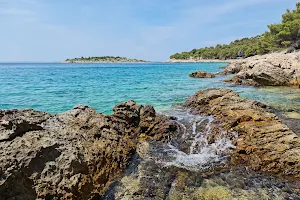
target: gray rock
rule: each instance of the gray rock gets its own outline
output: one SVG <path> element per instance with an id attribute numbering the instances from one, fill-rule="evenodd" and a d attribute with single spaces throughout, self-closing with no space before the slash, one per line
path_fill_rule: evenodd
<path id="1" fill-rule="evenodd" d="M 282 175 L 289 176 L 299 179 L 300 177 L 300 157 L 295 155 L 300 154 L 300 139 L 297 135 L 278 119 L 278 117 L 269 110 L 266 105 L 259 102 L 242 98 L 235 92 L 229 89 L 208 89 L 206 90 L 200 91 L 186 101 L 184 105 L 186 107 L 196 111 L 201 115 L 210 115 L 220 120 L 220 124 L 224 129 L 237 131 L 238 135 L 238 139 L 236 142 L 236 152 L 233 156 L 245 163 L 254 170 L 258 170 L 267 172 L 271 172 Z"/>
<path id="2" fill-rule="evenodd" d="M 259 85 L 270 86 L 281 86 L 296 85 L 300 85 L 300 52 L 289 53 L 285 53 L 274 53 L 261 56 L 255 56 L 240 60 L 234 61 L 230 63 L 224 71 L 228 73 L 237 74 L 237 77 L 241 79 L 251 79 Z"/>
<path id="3" fill-rule="evenodd" d="M 57 115 L 52 115 L 32 110 L 22 110 L 0 111 L 0 200 L 9 199 L 86 199 L 99 198 L 116 177 L 124 171 L 135 152 L 141 136 L 150 140 L 162 142 L 167 141 L 171 133 L 176 131 L 176 125 L 165 117 L 156 115 L 155 111 L 152 106 L 139 106 L 133 100 L 115 106 L 113 115 L 104 115 L 87 106 L 75 106 L 73 110 Z"/>

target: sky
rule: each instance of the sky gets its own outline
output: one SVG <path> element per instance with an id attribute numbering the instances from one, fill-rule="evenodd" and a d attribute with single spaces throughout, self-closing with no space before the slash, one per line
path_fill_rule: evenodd
<path id="1" fill-rule="evenodd" d="M 0 62 L 54 62 L 76 57 L 87 56 L 121 56 L 152 61 L 160 61 L 167 60 L 171 54 L 184 51 L 189 51 L 194 48 L 198 48 L 226 43 L 239 38 L 255 36 L 267 31 L 267 24 L 280 23 L 282 14 L 288 9 L 294 9 L 298 0 L 0 0 Z"/>

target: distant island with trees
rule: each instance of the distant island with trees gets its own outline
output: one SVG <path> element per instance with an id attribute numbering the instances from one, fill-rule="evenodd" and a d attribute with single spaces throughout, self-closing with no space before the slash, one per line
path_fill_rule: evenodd
<path id="1" fill-rule="evenodd" d="M 249 38 L 245 38 L 231 42 L 230 44 L 225 44 L 221 45 L 219 44 L 214 47 L 207 47 L 198 49 L 194 49 L 189 52 L 176 53 L 176 54 L 170 56 L 170 59 L 179 60 L 188 60 L 193 59 L 197 60 L 202 59 L 214 59 L 223 60 L 230 59 L 245 58 L 257 55 L 261 55 L 286 49 L 290 52 L 295 50 L 300 49 L 300 2 L 296 4 L 296 9 L 291 11 L 289 10 L 284 14 L 282 16 L 282 22 L 279 24 L 272 24 L 268 26 L 269 31 L 257 36 Z"/>
<path id="2" fill-rule="evenodd" d="M 111 56 L 103 56 L 99 57 L 85 57 L 69 59 L 67 59 L 62 63 L 134 63 L 147 62 L 149 61 L 135 59 L 125 58 L 127 57 Z"/>

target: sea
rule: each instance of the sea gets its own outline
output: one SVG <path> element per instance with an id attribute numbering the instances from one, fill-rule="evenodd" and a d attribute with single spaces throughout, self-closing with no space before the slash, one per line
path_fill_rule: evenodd
<path id="1" fill-rule="evenodd" d="M 76 64 L 46 63 L 2 63 L 0 66 L 0 109 L 24 109 L 29 108 L 52 113 L 60 113 L 71 109 L 78 104 L 84 104 L 96 109 L 99 112 L 106 114 L 112 113 L 112 109 L 115 105 L 128 100 L 133 100 L 140 104 L 151 104 L 159 112 L 163 112 L 171 109 L 176 105 L 184 102 L 190 96 L 199 90 L 210 88 L 230 88 L 237 92 L 243 97 L 257 100 L 283 111 L 289 112 L 298 111 L 300 104 L 299 88 L 287 87 L 259 87 L 239 86 L 223 83 L 231 76 L 220 76 L 210 79 L 200 79 L 190 78 L 189 74 L 198 70 L 202 70 L 215 73 L 224 70 L 220 67 L 226 66 L 228 63 L 146 63 Z"/>

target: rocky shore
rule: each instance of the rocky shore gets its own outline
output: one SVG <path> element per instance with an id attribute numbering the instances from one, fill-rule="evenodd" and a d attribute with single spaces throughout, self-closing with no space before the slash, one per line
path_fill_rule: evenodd
<path id="1" fill-rule="evenodd" d="M 226 80 L 225 79 L 225 83 L 232 83 L 237 85 L 260 86 L 300 86 L 300 52 L 287 53 L 286 51 L 276 53 L 272 53 L 265 55 L 254 56 L 245 59 L 227 60 L 228 65 L 224 67 L 224 71 L 213 74 L 208 73 L 203 71 L 198 71 L 190 74 L 190 77 L 197 78 L 212 78 L 219 75 L 229 75 L 233 74 L 234 76 Z"/>
<path id="2" fill-rule="evenodd" d="M 233 61 L 235 61 L 230 59 L 225 60 L 215 59 L 203 59 L 191 58 L 189 59 L 170 59 L 164 62 L 171 63 L 218 63 L 220 62 L 229 63 Z"/>
<path id="3" fill-rule="evenodd" d="M 267 172 L 271 172 L 287 176 L 291 176 L 298 179 L 300 178 L 300 158 L 298 155 L 300 152 L 300 138 L 284 124 L 279 120 L 277 116 L 270 112 L 267 108 L 267 106 L 256 101 L 241 98 L 238 94 L 229 89 L 209 89 L 197 92 L 196 94 L 188 99 L 184 105 L 185 106 L 192 109 L 193 114 L 202 115 L 212 115 L 219 120 L 222 127 L 227 130 L 232 130 L 238 133 L 238 139 L 236 142 L 236 150 L 233 157 L 237 158 L 245 163 L 253 169 Z"/>
<path id="4" fill-rule="evenodd" d="M 300 186 L 298 181 L 300 177 L 300 137 L 287 126 L 265 105 L 258 102 L 241 98 L 238 94 L 228 89 L 209 89 L 198 92 L 187 100 L 180 108 L 193 115 L 183 114 L 192 118 L 184 122 L 177 116 L 165 116 L 156 113 L 152 106 L 142 106 L 130 101 L 115 106 L 113 115 L 104 115 L 87 106 L 77 106 L 71 111 L 56 115 L 30 110 L 12 110 L 0 111 L 0 199 L 185 199 L 254 199 L 275 199 L 300 198 Z"/>
<path id="5" fill-rule="evenodd" d="M 168 140 L 177 127 L 175 123 L 162 116 L 157 115 L 152 106 L 140 106 L 130 101 L 114 107 L 114 114 L 109 116 L 98 113 L 86 106 L 76 106 L 72 111 L 57 115 L 53 115 L 32 110 L 9 110 L 0 112 L 0 199 L 96 199 L 101 197 L 112 182 L 129 164 L 132 157 L 136 152 L 137 144 L 146 139 L 163 142 Z"/>
<path id="6" fill-rule="evenodd" d="M 293 85 L 300 86 L 300 52 L 296 52 L 292 53 L 280 52 L 282 53 L 273 53 L 261 56 L 255 56 L 240 60 L 233 61 L 226 67 L 225 72 L 227 74 L 236 74 L 233 78 L 227 81 L 239 84 L 251 85 L 260 86 L 289 86 Z"/>

